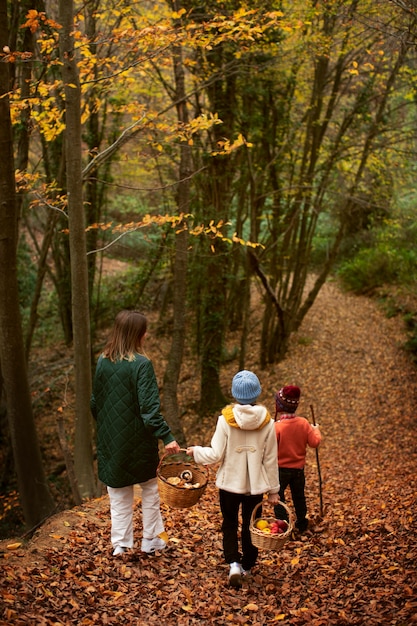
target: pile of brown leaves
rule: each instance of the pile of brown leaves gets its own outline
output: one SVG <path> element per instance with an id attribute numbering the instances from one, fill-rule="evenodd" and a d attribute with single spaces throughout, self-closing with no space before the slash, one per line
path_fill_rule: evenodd
<path id="1" fill-rule="evenodd" d="M 163 504 L 163 512 L 170 539 L 168 550 L 150 558 L 136 550 L 117 558 L 110 556 L 108 499 L 104 497 L 58 515 L 42 527 L 28 543 L 8 549 L 9 542 L 2 542 L 0 624 L 77 625 L 107 624 L 184 626 L 200 624 L 261 626 L 276 623 L 299 625 L 379 625 L 407 626 L 417 622 L 416 464 L 417 456 L 415 443 L 417 386 L 415 370 L 399 346 L 404 340 L 400 319 L 386 319 L 372 301 L 340 293 L 332 284 L 326 286 L 294 340 L 288 358 L 263 373 L 257 368 L 256 343 L 246 366 L 258 373 L 264 390 L 262 400 L 273 412 L 273 393 L 282 384 L 295 383 L 302 387 L 300 413 L 311 420 L 311 405 L 324 437 L 319 449 L 324 515 L 320 515 L 319 485 L 315 451 L 308 452 L 306 473 L 311 535 L 293 538 L 280 552 L 262 550 L 252 576 L 239 591 L 227 586 L 227 567 L 222 560 L 220 526 L 221 520 L 214 481 L 215 469 L 210 469 L 209 486 L 198 504 L 189 509 L 173 509 Z M 209 443 L 217 416 L 202 424 L 196 416 L 187 416 L 190 443 Z M 185 406 L 195 398 L 194 378 L 185 370 L 180 394 Z M 224 372 L 224 389 L 227 394 L 237 363 L 231 363 Z M 135 532 L 138 545 L 141 534 L 140 499 L 135 514 Z M 151 356 L 156 343 L 148 348 Z"/>

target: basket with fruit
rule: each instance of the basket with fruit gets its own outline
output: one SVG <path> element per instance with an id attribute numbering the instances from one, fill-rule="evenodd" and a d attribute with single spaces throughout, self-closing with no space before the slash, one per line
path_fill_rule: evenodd
<path id="1" fill-rule="evenodd" d="M 174 508 L 188 508 L 196 504 L 205 491 L 208 481 L 208 471 L 206 467 L 201 466 L 190 460 L 190 456 L 186 455 L 186 450 L 182 449 L 179 454 L 171 455 L 164 455 L 161 459 L 157 469 L 157 475 L 159 491 L 161 499 L 164 503 Z"/>
<path id="2" fill-rule="evenodd" d="M 260 502 L 253 510 L 250 523 L 250 531 L 252 544 L 261 549 L 277 550 L 281 549 L 290 538 L 293 527 L 293 517 L 291 511 L 284 502 L 279 502 L 287 511 L 289 521 L 276 519 L 275 517 L 268 517 L 264 516 L 256 518 L 256 514 L 259 508 L 264 503 Z"/>

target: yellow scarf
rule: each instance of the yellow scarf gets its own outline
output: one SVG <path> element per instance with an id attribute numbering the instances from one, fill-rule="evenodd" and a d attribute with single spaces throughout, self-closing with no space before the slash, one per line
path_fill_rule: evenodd
<path id="1" fill-rule="evenodd" d="M 236 428 L 240 428 L 235 419 L 233 411 L 233 405 L 228 405 L 222 410 L 222 414 L 225 418 L 227 423 L 232 427 Z M 264 421 L 259 425 L 258 430 L 262 429 L 272 418 L 267 410 Z"/>

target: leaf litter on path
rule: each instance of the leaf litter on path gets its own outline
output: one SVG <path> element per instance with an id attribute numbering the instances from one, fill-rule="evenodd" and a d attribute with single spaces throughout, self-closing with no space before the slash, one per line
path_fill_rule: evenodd
<path id="1" fill-rule="evenodd" d="M 109 539 L 110 528 L 107 496 L 59 514 L 47 522 L 28 543 L 9 551 L 6 545 L 18 541 L 1 542 L 0 624 L 84 625 L 107 624 L 186 626 L 200 624 L 261 626 L 267 624 L 324 625 L 408 626 L 417 622 L 416 461 L 417 372 L 401 348 L 404 336 L 399 319 L 386 319 L 371 300 L 342 293 L 331 282 L 325 286 L 292 343 L 286 360 L 260 372 L 255 355 L 246 367 L 258 372 L 264 390 L 261 400 L 273 412 L 273 392 L 285 384 L 296 383 L 303 389 L 299 412 L 311 421 L 310 404 L 324 436 L 319 450 L 324 516 L 320 516 L 318 470 L 314 451 L 308 451 L 306 470 L 307 494 L 312 533 L 289 541 L 280 552 L 261 550 L 253 575 L 238 591 L 227 586 L 227 568 L 222 559 L 220 526 L 221 522 L 215 479 L 215 468 L 211 468 L 209 486 L 198 504 L 189 509 L 174 509 L 161 505 L 170 541 L 167 551 L 151 557 L 134 550 L 120 558 L 112 558 Z M 199 424 L 197 416 L 190 420 L 189 443 L 209 443 L 216 417 Z M 196 394 L 185 371 L 181 400 L 186 406 Z M 229 363 L 221 377 L 227 395 L 237 363 Z M 135 536 L 139 544 L 141 532 L 140 499 L 135 512 Z"/>

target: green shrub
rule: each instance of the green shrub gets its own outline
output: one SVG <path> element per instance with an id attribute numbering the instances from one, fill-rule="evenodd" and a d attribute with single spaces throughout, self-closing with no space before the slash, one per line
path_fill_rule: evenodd
<path id="1" fill-rule="evenodd" d="M 409 248 L 398 240 L 381 237 L 374 247 L 361 249 L 353 258 L 341 263 L 336 272 L 344 287 L 358 294 L 373 293 L 376 289 L 388 284 L 408 284 L 415 281 L 417 273 L 417 254 L 414 249 Z"/>
<path id="2" fill-rule="evenodd" d="M 382 285 L 393 281 L 395 277 L 395 265 L 385 251 L 374 249 L 366 249 L 360 251 L 354 258 L 341 264 L 337 272 L 339 278 L 345 288 L 352 291 L 357 294 L 370 293 Z"/>
<path id="3" fill-rule="evenodd" d="M 63 335 L 62 327 L 59 313 L 58 298 L 55 289 L 44 289 L 38 305 L 38 319 L 33 339 L 33 346 L 48 346 L 53 345 L 62 341 Z"/>

